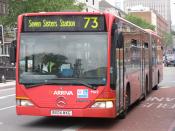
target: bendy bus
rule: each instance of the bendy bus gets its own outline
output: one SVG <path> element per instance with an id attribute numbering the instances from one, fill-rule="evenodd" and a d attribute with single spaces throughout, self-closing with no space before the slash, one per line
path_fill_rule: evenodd
<path id="1" fill-rule="evenodd" d="M 33 13 L 23 14 L 18 17 L 17 57 L 16 58 L 16 103 L 17 101 L 16 110 L 18 115 L 50 116 L 67 117 L 96 117 L 113 118 L 117 116 L 124 117 L 129 106 L 138 100 L 145 98 L 147 94 L 151 91 L 153 87 L 157 88 L 158 83 L 162 80 L 162 50 L 161 39 L 155 34 L 145 30 L 117 16 L 107 13 L 67 12 L 50 12 L 46 13 Z"/>

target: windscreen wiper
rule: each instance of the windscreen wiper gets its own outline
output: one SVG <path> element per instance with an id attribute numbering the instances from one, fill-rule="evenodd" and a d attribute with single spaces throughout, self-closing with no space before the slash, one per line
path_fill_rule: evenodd
<path id="1" fill-rule="evenodd" d="M 86 87 L 96 90 L 97 88 L 93 86 L 91 84 L 89 84 L 81 79 L 78 79 L 78 78 L 65 78 L 63 79 L 63 78 L 54 79 L 56 82 L 57 80 L 68 81 L 68 83 L 66 83 L 67 84 L 71 85 L 71 84 L 75 85 L 75 84 L 77 85 L 77 84 L 80 84 L 86 86 Z M 70 83 L 70 82 L 72 82 Z M 53 80 L 53 79 L 52 79 Z M 65 83 L 64 84 L 65 84 Z"/>
<path id="2" fill-rule="evenodd" d="M 30 88 L 44 85 L 56 85 L 60 84 L 58 85 L 62 84 L 55 81 L 60 80 L 65 80 L 63 81 L 69 80 L 69 82 L 72 81 L 71 84 L 77 84 L 75 83 L 83 85 L 89 88 L 96 90 L 98 88 L 94 86 L 93 86 L 90 84 L 89 84 L 86 82 L 80 79 L 54 79 L 55 82 L 50 82 L 46 81 L 39 83 L 20 83 L 23 84 L 26 88 Z"/>
<path id="3" fill-rule="evenodd" d="M 79 79 L 75 79 L 77 83 L 78 82 L 80 84 L 81 84 L 89 88 L 96 90 L 98 88 L 95 87 L 90 84 L 89 84 L 86 82 Z"/>
<path id="4" fill-rule="evenodd" d="M 48 82 L 50 83 L 44 82 L 40 83 L 22 83 L 26 88 L 30 88 L 39 86 L 48 85 L 57 85 L 59 83 L 52 83 Z"/>

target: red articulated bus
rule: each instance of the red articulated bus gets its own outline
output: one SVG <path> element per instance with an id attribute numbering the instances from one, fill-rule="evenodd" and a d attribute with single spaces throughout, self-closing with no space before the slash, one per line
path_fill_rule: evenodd
<path id="1" fill-rule="evenodd" d="M 114 118 L 118 116 L 124 117 L 129 106 L 138 100 L 145 98 L 147 94 L 151 91 L 153 86 L 157 87 L 158 83 L 162 80 L 162 56 L 161 39 L 152 32 L 146 31 L 139 27 L 119 17 L 109 13 L 71 12 L 49 12 L 45 13 L 31 13 L 23 14 L 18 17 L 18 36 L 17 40 L 16 75 L 16 109 L 18 115 L 50 116 L 67 117 L 93 117 Z"/>
<path id="2" fill-rule="evenodd" d="M 152 82 L 149 82 L 153 84 L 150 86 L 154 89 L 158 89 L 158 84 L 156 83 L 160 83 L 160 82 L 163 78 L 163 51 L 162 41 L 161 37 L 156 34 L 156 33 L 149 29 L 144 29 L 151 34 L 149 35 L 150 39 L 150 44 L 152 45 L 150 49 L 150 53 L 151 55 L 150 59 L 151 65 L 150 63 L 151 67 L 150 70 L 150 74 L 153 74 L 150 77 L 150 81 Z"/>

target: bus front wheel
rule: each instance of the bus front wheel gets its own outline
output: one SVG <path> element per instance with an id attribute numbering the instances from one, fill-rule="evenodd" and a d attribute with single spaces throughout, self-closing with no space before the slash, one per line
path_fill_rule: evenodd
<path id="1" fill-rule="evenodd" d="M 125 100 L 125 109 L 122 109 L 124 110 L 120 113 L 119 117 L 120 119 L 124 119 L 126 117 L 130 103 L 130 88 L 128 85 L 126 89 Z"/>

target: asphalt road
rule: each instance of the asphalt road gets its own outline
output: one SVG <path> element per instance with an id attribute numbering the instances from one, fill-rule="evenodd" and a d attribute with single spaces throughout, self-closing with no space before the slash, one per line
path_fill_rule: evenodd
<path id="1" fill-rule="evenodd" d="M 164 78 L 163 82 L 161 82 L 159 90 L 154 91 L 148 96 L 146 100 L 136 104 L 131 109 L 128 113 L 127 117 L 123 120 L 117 119 L 101 119 L 79 118 L 68 118 L 46 117 L 20 116 L 17 116 L 15 110 L 15 86 L 8 87 L 8 89 L 0 88 L 0 131 L 72 131 L 76 130 L 83 131 L 89 131 L 93 130 L 98 131 L 138 131 L 175 131 L 175 72 L 175 67 L 164 67 Z"/>

